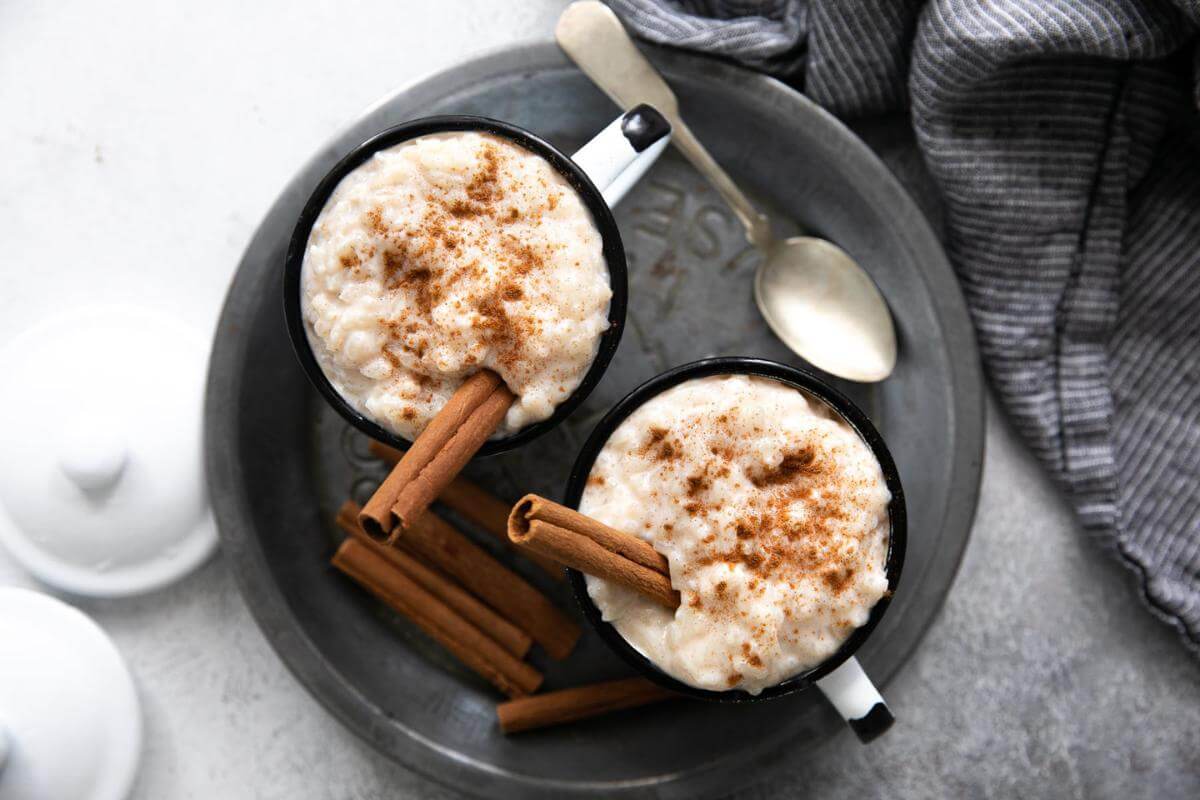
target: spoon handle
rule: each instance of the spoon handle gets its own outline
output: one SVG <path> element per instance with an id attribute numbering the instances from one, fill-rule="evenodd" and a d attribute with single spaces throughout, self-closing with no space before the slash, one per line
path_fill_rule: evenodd
<path id="1" fill-rule="evenodd" d="M 650 104 L 671 123 L 674 143 L 699 172 L 706 177 L 730 205 L 745 228 L 747 239 L 758 248 L 766 251 L 770 242 L 770 221 L 759 212 L 693 134 L 680 116 L 677 98 L 662 77 L 638 49 L 616 15 L 603 3 L 592 0 L 580 0 L 567 7 L 560 17 L 556 29 L 556 38 L 559 45 L 584 73 L 612 99 L 626 110 L 643 103 Z"/>

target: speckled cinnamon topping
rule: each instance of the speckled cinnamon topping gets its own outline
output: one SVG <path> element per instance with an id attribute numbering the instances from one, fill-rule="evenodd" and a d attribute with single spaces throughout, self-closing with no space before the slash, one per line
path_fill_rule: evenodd
<path id="1" fill-rule="evenodd" d="M 781 383 L 758 378 L 728 376 L 690 381 L 653 398 L 620 424 L 596 460 L 580 507 L 583 512 L 621 530 L 642 535 L 669 559 L 673 586 L 681 592 L 682 604 L 674 614 L 615 585 L 589 578 L 589 590 L 603 613 L 631 643 L 676 678 L 707 689 L 743 688 L 754 693 L 816 664 L 835 651 L 886 591 L 887 505 L 890 498 L 877 460 L 854 431 L 819 402 Z"/>
<path id="2" fill-rule="evenodd" d="M 504 435 L 546 417 L 577 387 L 595 355 L 601 334 L 608 328 L 607 311 L 611 295 L 600 235 L 579 196 L 544 159 L 496 136 L 469 132 L 425 137 L 382 151 L 344 178 L 326 204 L 310 235 L 302 272 L 302 305 L 314 354 L 335 387 L 356 408 L 402 436 L 414 438 L 467 376 L 483 368 L 494 369 L 518 397 L 497 435 Z"/>

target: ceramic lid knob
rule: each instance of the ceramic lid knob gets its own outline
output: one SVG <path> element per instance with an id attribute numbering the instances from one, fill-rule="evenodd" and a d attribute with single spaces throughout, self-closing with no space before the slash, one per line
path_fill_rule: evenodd
<path id="1" fill-rule="evenodd" d="M 128 452 L 122 439 L 111 433 L 92 430 L 82 432 L 61 444 L 58 459 L 58 467 L 80 490 L 95 492 L 110 488 L 117 482 L 128 461 Z"/>
<path id="2" fill-rule="evenodd" d="M 99 307 L 48 319 L 15 338 L 0 353 L 0 374 L 6 377 L 0 400 L 0 544 L 39 580 L 78 595 L 119 596 L 157 589 L 192 570 L 211 554 L 216 544 L 216 529 L 208 503 L 203 471 L 202 432 L 203 393 L 207 367 L 207 344 L 197 333 L 165 315 L 129 307 Z"/>

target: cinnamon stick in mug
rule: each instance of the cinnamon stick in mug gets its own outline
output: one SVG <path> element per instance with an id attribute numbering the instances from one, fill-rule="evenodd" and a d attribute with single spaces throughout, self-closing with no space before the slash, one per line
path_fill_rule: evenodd
<path id="1" fill-rule="evenodd" d="M 379 543 L 366 534 L 358 523 L 358 506 L 348 500 L 339 511 L 336 522 L 346 533 L 369 547 L 407 577 L 440 600 L 516 657 L 522 658 L 528 653 L 533 640 L 528 634 L 493 610 L 443 574 L 411 554 Z"/>
<path id="2" fill-rule="evenodd" d="M 372 548 L 353 537 L 343 542 L 333 557 L 334 566 L 357 582 L 395 610 L 409 618 L 420 628 L 456 656 L 461 662 L 511 697 L 518 697 L 533 693 L 542 682 L 542 675 L 533 667 L 516 657 L 390 564 Z"/>
<path id="3" fill-rule="evenodd" d="M 612 528 L 569 508 L 531 493 L 517 503 L 510 514 L 508 531 L 510 539 L 521 547 L 550 558 L 587 574 L 613 581 L 636 591 L 668 608 L 678 608 L 680 601 L 679 593 L 672 588 L 668 560 L 642 539 Z"/>
<path id="4" fill-rule="evenodd" d="M 361 511 L 359 519 L 365 530 L 374 538 L 395 540 L 406 527 L 416 521 L 445 486 L 475 454 L 500 423 L 515 398 L 496 373 L 484 369 L 468 378 L 424 429 Z"/>
<path id="5" fill-rule="evenodd" d="M 506 527 L 511 506 L 490 492 L 460 475 L 452 479 L 436 499 L 450 508 L 538 566 L 551 577 L 559 581 L 566 580 L 562 565 L 544 557 L 528 551 L 523 552 L 512 543 L 508 536 Z M 403 452 L 375 440 L 371 440 L 369 446 L 371 453 L 393 467 L 404 456 Z"/>
<path id="6" fill-rule="evenodd" d="M 507 734 L 547 727 L 598 716 L 615 711 L 637 707 L 673 698 L 677 695 L 645 678 L 634 677 L 540 694 L 508 701 L 497 705 L 497 716 L 502 731 Z"/>

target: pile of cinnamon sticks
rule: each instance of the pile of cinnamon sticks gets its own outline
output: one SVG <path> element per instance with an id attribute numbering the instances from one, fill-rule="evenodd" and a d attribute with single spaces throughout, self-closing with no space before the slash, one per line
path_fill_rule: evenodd
<path id="1" fill-rule="evenodd" d="M 514 399 L 497 375 L 485 370 L 466 381 L 405 454 L 373 441 L 371 451 L 394 468 L 363 508 L 348 500 L 337 514 L 337 525 L 348 534 L 331 560 L 334 566 L 414 624 L 510 699 L 497 707 L 499 725 L 505 733 L 529 730 L 668 699 L 670 692 L 641 677 L 534 695 L 544 678 L 526 659 L 535 642 L 553 659 L 567 658 L 581 635 L 580 628 L 539 590 L 428 507 L 436 500 L 529 559 L 558 581 L 564 577 L 560 550 L 535 546 L 512 535 L 515 519 L 526 519 L 516 512 L 531 506 L 553 516 L 562 507 L 537 498 L 527 498 L 515 509 L 457 474 L 495 430 Z M 531 538 L 542 544 L 545 522 L 538 518 L 530 525 L 516 522 L 516 527 L 537 530 Z M 613 532 L 642 546 L 661 561 L 662 557 L 639 539 Z M 654 562 L 659 580 L 665 573 L 664 562 Z M 652 558 L 643 550 L 637 554 L 646 562 Z"/>

